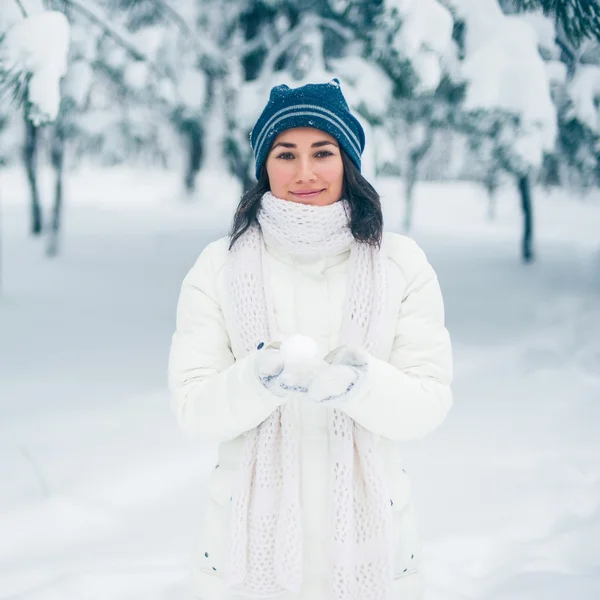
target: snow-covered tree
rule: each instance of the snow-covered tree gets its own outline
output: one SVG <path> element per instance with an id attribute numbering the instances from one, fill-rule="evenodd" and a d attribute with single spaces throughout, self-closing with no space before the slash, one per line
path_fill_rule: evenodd
<path id="1" fill-rule="evenodd" d="M 598 10 L 597 3 L 588 3 L 584 6 L 577 3 L 520 2 L 506 1 L 504 7 L 506 11 L 515 14 L 534 28 L 538 37 L 538 48 L 545 61 L 550 82 L 552 95 L 558 114 L 558 136 L 555 150 L 546 157 L 543 174 L 544 182 L 565 185 L 575 189 L 585 190 L 600 183 L 599 175 L 600 157 L 597 105 L 599 97 L 598 93 L 597 70 L 600 65 L 600 43 L 594 24 L 593 12 Z"/>
<path id="2" fill-rule="evenodd" d="M 412 219 L 414 187 L 418 177 L 420 165 L 432 146 L 437 131 L 442 128 L 452 127 L 461 96 L 463 87 L 457 72 L 457 49 L 453 40 L 454 20 L 450 11 L 437 0 L 386 0 L 383 11 L 377 18 L 367 56 L 384 70 L 392 83 L 392 98 L 383 119 L 395 146 L 397 159 L 401 163 L 406 185 L 404 228 L 409 230 Z"/>
<path id="3" fill-rule="evenodd" d="M 557 131 L 556 109 L 552 101 L 548 76 L 544 62 L 539 53 L 537 35 L 531 26 L 516 17 L 505 15 L 496 0 L 452 0 L 452 10 L 464 24 L 462 73 L 467 82 L 467 89 L 463 107 L 465 114 L 461 125 L 474 142 L 488 147 L 481 157 L 489 160 L 485 167 L 488 186 L 492 190 L 499 171 L 505 171 L 515 177 L 521 200 L 523 219 L 522 257 L 525 262 L 533 261 L 533 226 L 532 181 L 542 165 L 544 156 L 554 149 Z"/>

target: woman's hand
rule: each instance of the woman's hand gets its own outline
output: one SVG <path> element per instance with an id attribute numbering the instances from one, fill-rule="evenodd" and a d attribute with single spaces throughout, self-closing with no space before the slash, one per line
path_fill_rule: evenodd
<path id="1" fill-rule="evenodd" d="M 332 407 L 342 406 L 352 393 L 356 391 L 363 382 L 368 369 L 369 359 L 369 354 L 361 348 L 356 346 L 340 346 L 328 354 L 324 359 L 324 363 L 314 376 L 308 388 L 308 399 Z"/>
<path id="2" fill-rule="evenodd" d="M 318 358 L 318 350 L 316 342 L 309 337 L 301 335 L 295 335 L 282 342 L 272 342 L 264 346 L 259 345 L 256 361 L 256 372 L 262 384 L 273 393 L 279 396 L 284 396 L 291 393 L 306 393 L 314 376 L 325 364 L 322 358 Z"/>

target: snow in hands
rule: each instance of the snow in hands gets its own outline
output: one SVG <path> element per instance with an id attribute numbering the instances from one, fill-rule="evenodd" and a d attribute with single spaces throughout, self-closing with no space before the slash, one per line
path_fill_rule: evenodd
<path id="1" fill-rule="evenodd" d="M 60 105 L 60 81 L 67 71 L 67 60 L 70 38 L 70 25 L 64 14 L 57 11 L 43 11 L 27 17 L 10 28 L 2 41 L 0 48 L 0 70 L 21 83 L 28 80 L 28 118 L 37 126 L 54 121 L 57 117 Z"/>

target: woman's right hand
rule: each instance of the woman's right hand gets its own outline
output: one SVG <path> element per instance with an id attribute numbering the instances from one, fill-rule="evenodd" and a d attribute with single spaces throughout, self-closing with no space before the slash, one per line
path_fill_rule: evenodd
<path id="1" fill-rule="evenodd" d="M 263 346 L 259 345 L 256 361 L 256 372 L 263 386 L 276 395 L 281 396 L 297 393 L 306 393 L 315 374 L 324 364 L 323 358 L 318 357 L 317 345 L 312 338 L 301 335 L 294 335 L 282 342 L 276 341 Z"/>

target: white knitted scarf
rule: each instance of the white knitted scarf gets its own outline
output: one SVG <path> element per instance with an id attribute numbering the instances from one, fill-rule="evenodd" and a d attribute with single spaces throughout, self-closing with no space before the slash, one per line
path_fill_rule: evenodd
<path id="1" fill-rule="evenodd" d="M 263 196 L 257 217 L 259 225 L 253 224 L 236 242 L 230 252 L 227 269 L 228 289 L 237 326 L 230 334 L 234 355 L 238 359 L 253 351 L 261 341 L 269 342 L 276 331 L 268 290 L 263 283 L 264 244 L 262 230 L 292 255 L 313 256 L 335 255 L 350 249 L 348 291 L 339 344 L 356 344 L 375 354 L 381 338 L 384 314 L 386 283 L 385 259 L 379 250 L 355 241 L 349 227 L 349 205 L 343 200 L 325 207 L 309 206 L 280 199 L 268 193 Z M 303 573 L 302 554 L 303 540 L 300 486 L 299 425 L 291 403 L 286 402 L 257 427 L 246 433 L 241 469 L 233 499 L 228 580 L 232 592 L 245 596 L 262 598 L 300 592 Z M 375 447 L 375 436 L 338 409 L 329 410 L 329 458 L 332 501 L 330 553 L 331 557 L 331 600 L 388 600 L 392 576 L 392 553 L 390 501 Z"/>

